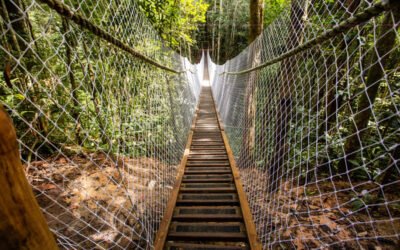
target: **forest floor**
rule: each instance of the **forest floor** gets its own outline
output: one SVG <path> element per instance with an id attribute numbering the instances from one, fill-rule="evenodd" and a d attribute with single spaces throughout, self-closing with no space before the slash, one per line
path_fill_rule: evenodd
<path id="1" fill-rule="evenodd" d="M 374 249 L 378 250 L 389 249 L 400 249 L 400 239 L 396 237 L 400 231 L 400 220 L 391 218 L 400 218 L 399 203 L 386 205 L 383 201 L 376 202 L 380 205 L 367 207 L 361 203 L 361 207 L 355 208 L 355 194 L 360 195 L 367 190 L 372 196 L 377 194 L 376 185 L 369 183 L 350 183 L 345 181 L 323 182 L 300 186 L 288 182 L 284 182 L 277 193 L 270 195 L 260 183 L 267 183 L 266 175 L 261 171 L 254 169 L 246 169 L 242 171 L 243 180 L 250 180 L 250 183 L 244 183 L 246 192 L 255 196 L 250 202 L 253 211 L 258 212 L 256 224 L 259 232 L 264 232 L 265 237 L 261 240 L 271 245 L 273 249 L 314 249 L 318 248 L 327 249 Z M 394 187 L 385 191 L 385 198 L 389 201 L 400 201 L 400 193 L 398 188 Z"/>
<path id="2" fill-rule="evenodd" d="M 168 166 L 153 159 L 147 158 L 132 159 L 128 158 L 119 158 L 118 165 L 123 167 L 116 167 L 114 161 L 102 153 L 93 153 L 89 154 L 81 154 L 67 157 L 61 156 L 41 161 L 32 162 L 29 166 L 25 166 L 27 175 L 38 201 L 53 232 L 57 232 L 60 248 L 71 249 L 134 249 L 140 246 L 145 246 L 147 240 L 151 240 L 154 234 L 152 221 L 161 219 L 165 204 L 172 187 L 177 166 Z M 163 176 L 159 173 L 163 173 L 171 176 Z"/>

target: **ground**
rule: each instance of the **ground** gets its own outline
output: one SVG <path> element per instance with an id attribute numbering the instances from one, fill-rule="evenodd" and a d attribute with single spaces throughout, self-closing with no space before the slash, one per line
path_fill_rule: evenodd
<path id="1" fill-rule="evenodd" d="M 101 249 L 138 248 L 145 247 L 148 241 L 153 241 L 155 225 L 151 224 L 147 218 L 156 218 L 155 222 L 161 220 L 167 199 L 172 187 L 177 166 L 168 166 L 151 158 L 118 158 L 118 168 L 113 160 L 102 153 L 91 153 L 89 154 L 81 154 L 67 157 L 61 156 L 39 161 L 35 161 L 25 167 L 28 178 L 31 183 L 40 206 L 44 209 L 44 213 L 51 229 L 55 233 L 60 246 L 66 249 Z"/>
<path id="2" fill-rule="evenodd" d="M 361 194 L 367 191 L 372 195 L 377 194 L 375 185 L 367 182 L 351 183 L 344 181 L 324 182 L 314 183 L 307 185 L 298 185 L 292 182 L 282 182 L 278 192 L 270 195 L 262 184 L 267 183 L 267 175 L 256 169 L 243 169 L 242 175 L 246 192 L 251 194 L 250 205 L 257 219 L 256 224 L 258 231 L 263 233 L 262 242 L 268 242 L 273 249 L 313 249 L 317 248 L 330 249 L 400 249 L 400 239 L 396 237 L 400 231 L 400 216 L 399 203 L 385 204 L 377 201 L 380 205 L 367 208 L 361 203 L 361 208 L 355 208 L 357 200 L 353 197 L 355 193 Z M 400 196 L 398 186 L 385 190 L 386 200 L 393 201 L 400 201 Z"/>

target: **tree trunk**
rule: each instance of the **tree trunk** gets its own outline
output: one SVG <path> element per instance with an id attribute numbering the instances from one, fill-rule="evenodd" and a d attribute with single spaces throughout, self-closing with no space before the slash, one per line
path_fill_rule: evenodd
<path id="1" fill-rule="evenodd" d="M 330 130 L 336 121 L 338 108 L 341 106 L 342 97 L 337 95 L 336 87 L 345 74 L 345 70 L 341 68 L 347 60 L 349 60 L 347 53 L 342 53 L 334 63 L 339 67 L 336 73 L 337 77 L 333 78 L 327 83 L 326 90 L 327 91 L 326 98 L 326 106 L 325 119 L 320 126 L 319 133 L 321 135 Z M 345 0 L 345 4 L 341 2 L 337 3 L 337 8 L 339 8 L 343 5 L 345 6 L 347 11 L 345 17 L 347 18 L 354 14 L 360 4 L 360 0 L 354 1 Z M 337 50 L 340 52 L 345 51 L 347 44 L 344 40 L 345 39 L 341 37 L 337 39 L 342 40 Z M 334 61 L 335 56 L 331 55 L 328 60 L 329 62 Z M 343 86 L 343 89 L 346 89 L 346 86 Z M 349 50 L 352 51 L 352 49 Z"/>
<path id="2" fill-rule="evenodd" d="M 264 1 L 262 0 L 250 0 L 250 27 L 249 40 L 249 44 L 253 42 L 262 32 L 263 28 L 264 10 Z"/>
<path id="3" fill-rule="evenodd" d="M 100 105 L 98 102 L 98 98 L 99 92 L 97 88 L 97 80 L 95 76 L 94 75 L 94 71 L 91 64 L 90 55 L 88 49 L 87 49 L 85 41 L 82 41 L 82 46 L 85 58 L 87 62 L 87 74 L 83 74 L 88 77 L 89 77 L 88 82 L 88 89 L 92 89 L 91 95 L 91 99 L 93 103 L 94 109 L 94 114 L 96 118 L 100 132 L 100 134 L 99 134 L 102 144 L 109 144 L 109 140 L 106 134 L 106 128 L 101 118 L 102 111 L 101 113 Z M 83 69 L 83 72 L 85 72 L 85 69 Z"/>
<path id="4" fill-rule="evenodd" d="M 218 29 L 217 46 L 217 61 L 215 61 L 219 64 L 221 64 L 221 29 L 222 31 L 221 24 L 221 17 L 223 14 L 223 2 L 224 1 L 220 0 L 219 5 L 219 12 Z"/>
<path id="5" fill-rule="evenodd" d="M 396 43 L 396 31 L 399 27 L 400 15 L 400 3 L 391 4 L 392 8 L 392 11 L 386 14 L 382 23 L 380 26 L 379 38 L 371 52 L 373 54 L 368 57 L 371 58 L 370 65 L 372 65 L 366 74 L 365 85 L 366 91 L 363 91 L 358 101 L 357 110 L 355 114 L 354 121 L 349 129 L 349 135 L 344 147 L 345 152 L 344 157 L 339 163 L 338 169 L 339 173 L 343 173 L 355 167 L 351 161 L 357 157 L 357 151 L 361 148 L 363 137 L 367 130 L 368 122 L 371 116 L 374 102 L 378 92 L 380 83 L 387 69 L 390 53 Z"/>
<path id="6" fill-rule="evenodd" d="M 17 76 L 20 81 L 20 91 L 28 92 L 32 93 L 29 97 L 32 101 L 34 103 L 38 104 L 39 96 L 37 89 L 35 86 L 34 82 L 29 75 L 22 73 L 26 70 L 31 74 L 35 73 L 32 70 L 36 62 L 32 51 L 33 49 L 28 47 L 28 43 L 34 40 L 32 36 L 33 34 L 31 28 L 30 30 L 31 25 L 29 21 L 22 1 L 16 0 L 14 2 L 1 0 L 1 12 L 2 18 L 13 28 L 8 32 L 9 34 L 7 37 L 8 43 L 5 47 L 9 49 L 11 53 L 17 58 L 19 58 L 22 52 L 24 55 L 23 59 L 18 63 L 24 66 L 19 76 Z M 35 110 L 35 111 L 35 117 L 32 119 L 38 121 L 37 126 L 37 130 L 45 137 L 48 133 L 48 123 L 45 117 L 39 113 L 44 112 Z M 8 62 L 6 66 L 10 67 L 11 62 Z M 31 92 L 26 90 L 31 89 Z M 17 33 L 18 37 L 14 34 Z M 33 43 L 37 46 L 35 42 Z"/>
<path id="7" fill-rule="evenodd" d="M 289 128 L 292 105 L 292 89 L 295 85 L 294 84 L 297 72 L 297 62 L 299 59 L 294 56 L 282 61 L 281 66 L 279 71 L 280 77 L 278 77 L 279 91 L 279 102 L 277 103 L 275 133 L 275 143 L 274 141 L 275 148 L 271 163 L 269 167 L 269 172 L 270 186 L 277 188 L 276 182 L 279 180 L 280 173 L 283 171 L 285 158 L 288 150 L 287 145 L 287 137 Z M 304 34 L 304 23 L 308 8 L 309 0 L 293 0 L 291 5 L 290 32 L 287 43 L 287 50 L 293 49 L 302 43 Z"/>
<path id="8" fill-rule="evenodd" d="M 30 186 L 25 176 L 19 155 L 19 152 L 15 130 L 10 119 L 2 107 L 0 105 L 0 184 L 2 191 L 0 198 L 0 249 L 58 249 L 53 236 L 41 211 Z"/>
<path id="9" fill-rule="evenodd" d="M 254 164 L 254 156 L 253 158 L 255 143 L 255 122 L 256 104 L 257 82 L 259 75 L 259 70 L 248 73 L 245 90 L 246 91 L 245 110 L 245 114 L 243 128 L 243 146 L 241 149 L 238 164 L 242 167 L 250 166 Z M 249 43 L 254 42 L 257 37 L 262 33 L 263 27 L 263 0 L 251 0 L 250 5 L 250 24 Z M 254 43 L 247 58 L 249 63 L 250 67 L 254 67 L 260 64 L 261 53 L 262 51 Z"/>
<path id="10" fill-rule="evenodd" d="M 73 70 L 74 69 L 72 59 L 72 53 L 71 48 L 74 48 L 76 44 L 72 37 L 69 33 L 71 32 L 69 22 L 67 19 L 63 18 L 62 21 L 62 26 L 66 41 L 65 45 L 66 53 L 66 62 L 68 66 L 67 69 L 71 87 L 71 92 L 73 99 L 73 105 L 71 115 L 75 121 L 75 138 L 78 144 L 82 146 L 82 140 L 80 134 L 81 128 L 81 124 L 79 115 L 79 111 L 80 104 L 79 104 L 77 92 L 78 88 Z"/>

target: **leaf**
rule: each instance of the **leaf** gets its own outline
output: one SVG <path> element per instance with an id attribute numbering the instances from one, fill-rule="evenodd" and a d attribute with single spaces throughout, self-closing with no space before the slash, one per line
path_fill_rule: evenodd
<path id="1" fill-rule="evenodd" d="M 25 100 L 25 96 L 21 94 L 17 93 L 19 94 L 16 94 L 13 96 L 19 100 Z"/>
<path id="2" fill-rule="evenodd" d="M 360 199 L 356 199 L 351 203 L 353 210 L 358 210 L 365 206 L 364 202 Z"/>
<path id="3" fill-rule="evenodd" d="M 348 162 L 349 162 L 353 165 L 357 167 L 361 166 L 360 165 L 360 163 L 356 160 L 348 160 Z"/>

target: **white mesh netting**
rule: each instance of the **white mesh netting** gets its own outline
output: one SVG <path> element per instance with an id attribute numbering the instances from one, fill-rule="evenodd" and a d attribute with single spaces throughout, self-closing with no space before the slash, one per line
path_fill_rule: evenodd
<path id="1" fill-rule="evenodd" d="M 77 13 L 108 34 L 142 54 L 176 71 L 184 71 L 177 74 L 160 69 L 138 59 L 106 39 L 88 30 L 53 10 L 48 5 L 35 0 L 1 0 L 0 47 L 1 67 L 4 76 L 0 80 L 0 100 L 13 119 L 18 134 L 21 156 L 28 177 L 38 201 L 61 249 L 149 249 L 153 245 L 153 240 L 175 180 L 176 171 L 183 153 L 199 93 L 203 64 L 193 65 L 187 60 L 164 46 L 162 41 L 133 1 L 105 1 L 67 0 L 63 2 L 73 13 Z"/>
<path id="2" fill-rule="evenodd" d="M 272 249 L 356 248 L 371 249 L 394 249 L 399 247 L 400 229 L 400 198 L 399 194 L 400 172 L 399 164 L 400 152 L 400 38 L 399 34 L 400 12 L 397 1 L 357 1 L 323 1 L 293 0 L 278 18 L 241 54 L 222 65 L 216 65 L 209 61 L 213 93 L 241 173 L 241 177 L 252 211 L 259 235 L 265 248 Z M 264 64 L 265 66 L 247 73 L 242 71 Z M 328 35 L 334 26 L 341 26 L 340 30 Z"/>

